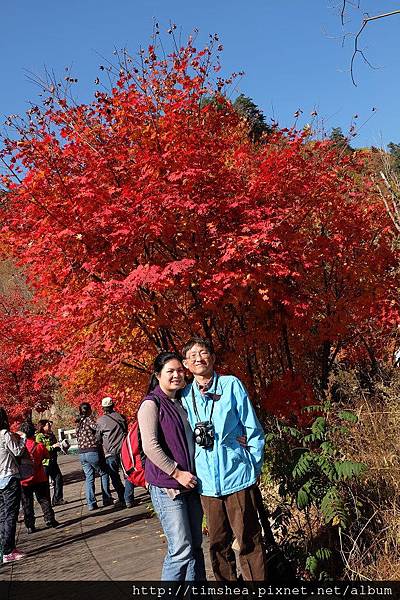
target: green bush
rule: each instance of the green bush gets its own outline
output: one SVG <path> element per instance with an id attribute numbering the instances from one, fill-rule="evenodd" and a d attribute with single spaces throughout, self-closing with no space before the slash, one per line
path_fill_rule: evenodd
<path id="1" fill-rule="evenodd" d="M 292 560 L 296 560 L 300 574 L 320 580 L 337 575 L 338 563 L 340 559 L 337 549 L 338 545 L 338 530 L 346 530 L 354 517 L 358 506 L 352 499 L 351 486 L 366 470 L 366 465 L 349 459 L 341 449 L 340 443 L 357 424 L 357 417 L 351 410 L 334 410 L 328 401 L 322 404 L 305 407 L 304 412 L 311 418 L 306 426 L 291 426 L 275 420 L 270 421 L 268 434 L 266 438 L 266 457 L 264 481 L 277 485 L 280 498 L 272 517 L 276 527 L 280 528 L 286 552 Z M 289 522 L 295 518 L 298 527 L 290 527 Z M 308 531 L 301 537 L 302 527 Z"/>

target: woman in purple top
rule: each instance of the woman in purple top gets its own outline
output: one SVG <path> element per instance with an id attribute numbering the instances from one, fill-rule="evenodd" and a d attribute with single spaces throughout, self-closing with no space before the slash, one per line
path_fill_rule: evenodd
<path id="1" fill-rule="evenodd" d="M 202 520 L 203 514 L 199 497 L 196 490 L 197 482 L 194 472 L 194 446 L 193 433 L 187 420 L 186 413 L 180 401 L 180 391 L 185 385 L 185 372 L 179 355 L 167 351 L 158 355 L 154 363 L 154 373 L 151 380 L 147 396 L 143 400 L 138 413 L 138 419 L 144 452 L 146 456 L 145 475 L 154 508 L 159 518 L 168 542 L 168 550 L 164 562 L 162 573 L 162 581 L 198 581 L 205 580 L 205 568 L 202 547 Z"/>

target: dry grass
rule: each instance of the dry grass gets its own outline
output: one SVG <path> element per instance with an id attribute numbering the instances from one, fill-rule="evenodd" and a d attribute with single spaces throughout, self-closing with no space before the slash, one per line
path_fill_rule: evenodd
<path id="1" fill-rule="evenodd" d="M 368 469 L 362 481 L 351 487 L 356 518 L 348 530 L 341 533 L 341 553 L 345 566 L 344 576 L 352 579 L 393 580 L 400 580 L 400 387 L 400 374 L 398 369 L 394 369 L 373 383 L 373 389 L 366 393 L 352 372 L 342 373 L 341 390 L 346 398 L 346 408 L 352 408 L 359 418 L 358 425 L 341 442 L 342 450 L 346 457 L 366 464 Z"/>
<path id="2" fill-rule="evenodd" d="M 362 580 L 400 580 L 400 369 L 393 369 L 376 381 L 361 385 L 357 373 L 347 370 L 338 371 L 331 382 L 332 412 L 336 413 L 343 409 L 352 410 L 358 417 L 358 423 L 349 429 L 348 435 L 339 434 L 335 445 L 341 450 L 342 458 L 367 464 L 367 469 L 362 479 L 350 482 L 348 488 L 348 510 L 353 516 L 350 525 L 344 530 L 324 523 L 321 513 L 313 507 L 305 511 L 298 511 L 294 501 L 290 504 L 283 502 L 276 487 L 271 484 L 268 476 L 263 479 L 262 489 L 265 502 L 272 516 L 271 520 L 277 540 L 287 552 L 288 557 L 297 565 L 299 577 L 309 578 L 310 574 L 304 569 L 305 557 L 321 547 L 330 548 L 333 552 L 332 558 L 326 566 L 331 574 L 339 579 Z"/>

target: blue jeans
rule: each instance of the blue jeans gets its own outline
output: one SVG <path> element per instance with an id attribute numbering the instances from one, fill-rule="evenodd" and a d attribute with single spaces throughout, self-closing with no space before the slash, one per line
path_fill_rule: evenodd
<path id="1" fill-rule="evenodd" d="M 121 503 L 130 506 L 134 503 L 134 486 L 129 480 L 125 479 L 125 485 L 122 483 L 119 472 L 121 465 L 120 459 L 119 455 L 112 455 L 106 457 L 106 461 L 107 465 L 108 473 L 110 477 L 114 488 L 118 495 L 118 498 Z"/>
<path id="2" fill-rule="evenodd" d="M 95 474 L 98 473 L 101 479 L 101 485 L 102 499 L 104 506 L 112 503 L 111 493 L 109 487 L 109 476 L 105 469 L 101 466 L 98 452 L 91 451 L 79 454 L 81 464 L 84 472 L 86 485 L 86 498 L 88 507 L 93 509 L 96 505 L 95 486 Z"/>
<path id="3" fill-rule="evenodd" d="M 193 491 L 181 494 L 172 499 L 167 494 L 162 488 L 150 485 L 149 490 L 154 508 L 159 518 L 168 543 L 168 550 L 164 561 L 161 580 L 166 581 L 204 581 L 206 578 L 204 557 L 202 547 L 202 525 L 203 511 L 198 493 Z"/>

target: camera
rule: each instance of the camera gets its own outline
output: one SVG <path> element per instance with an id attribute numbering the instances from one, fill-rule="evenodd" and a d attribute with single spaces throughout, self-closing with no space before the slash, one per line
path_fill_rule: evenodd
<path id="1" fill-rule="evenodd" d="M 208 421 L 200 422 L 195 424 L 194 433 L 195 443 L 204 448 L 212 449 L 214 444 L 214 427 L 212 423 Z"/>

